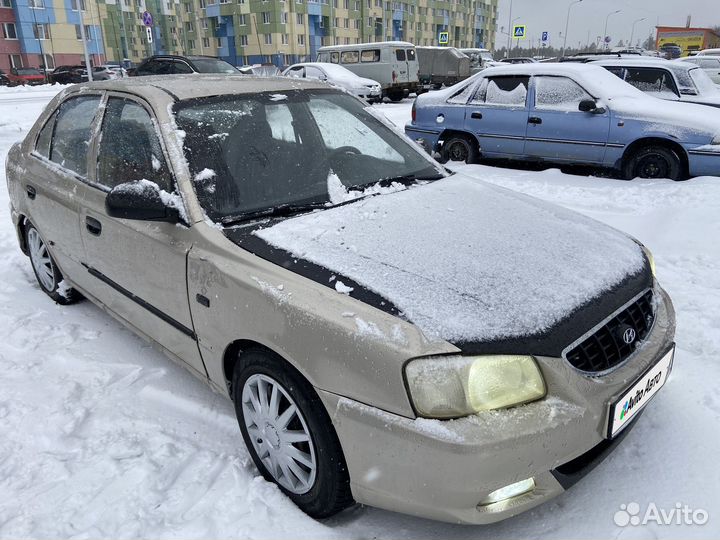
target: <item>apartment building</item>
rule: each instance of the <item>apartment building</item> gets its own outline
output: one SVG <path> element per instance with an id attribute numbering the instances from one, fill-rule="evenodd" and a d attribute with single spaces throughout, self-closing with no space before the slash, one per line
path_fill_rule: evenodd
<path id="1" fill-rule="evenodd" d="M 15 66 L 52 66 L 83 63 L 80 18 L 85 26 L 88 47 L 92 64 L 124 61 L 137 63 L 151 54 L 202 54 L 222 57 L 235 65 L 270 62 L 280 66 L 316 57 L 317 49 L 323 45 L 344 44 L 389 40 L 404 40 L 420 45 L 439 45 L 439 35 L 447 31 L 451 47 L 483 47 L 494 43 L 498 0 L 140 0 L 0 0 L 0 70 Z M 152 14 L 152 25 L 148 28 L 142 19 L 145 12 Z"/>

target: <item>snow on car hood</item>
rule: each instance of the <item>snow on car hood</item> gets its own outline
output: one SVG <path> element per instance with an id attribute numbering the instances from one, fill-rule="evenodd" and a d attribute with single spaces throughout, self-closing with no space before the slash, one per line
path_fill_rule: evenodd
<path id="1" fill-rule="evenodd" d="M 471 342 L 526 336 L 545 331 L 576 309 L 644 269 L 645 259 L 639 245 L 622 233 L 571 211 L 457 174 L 453 177 L 391 194 L 370 197 L 350 204 L 288 219 L 253 233 L 269 244 L 349 278 L 394 303 L 408 320 L 417 325 L 428 337 L 455 342 Z"/>

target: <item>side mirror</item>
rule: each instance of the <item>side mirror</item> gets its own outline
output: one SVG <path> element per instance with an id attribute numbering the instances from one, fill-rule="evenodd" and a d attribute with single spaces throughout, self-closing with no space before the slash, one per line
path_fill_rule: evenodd
<path id="1" fill-rule="evenodd" d="M 162 199 L 159 187 L 155 183 L 144 180 L 120 184 L 113 188 L 107 196 L 105 202 L 106 210 L 109 216 L 125 219 L 176 223 L 180 221 L 180 214 L 177 209 L 166 204 Z"/>
<path id="2" fill-rule="evenodd" d="M 603 108 L 597 106 L 597 101 L 590 99 L 586 100 L 580 101 L 579 107 L 579 111 L 584 112 L 595 114 L 602 114 L 607 111 Z"/>

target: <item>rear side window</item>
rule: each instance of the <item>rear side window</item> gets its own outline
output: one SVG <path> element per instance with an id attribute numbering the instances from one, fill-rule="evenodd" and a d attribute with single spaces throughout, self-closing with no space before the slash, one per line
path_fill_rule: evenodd
<path id="1" fill-rule="evenodd" d="M 363 63 L 378 62 L 380 61 L 380 49 L 372 49 L 370 50 L 366 50 L 362 51 L 361 56 L 361 60 Z"/>
<path id="2" fill-rule="evenodd" d="M 668 95 L 676 96 L 678 95 L 673 78 L 670 73 L 662 69 L 646 68 L 628 68 L 625 81 L 634 86 L 643 92 L 661 95 Z"/>
<path id="3" fill-rule="evenodd" d="M 172 61 L 172 67 L 169 73 L 178 74 L 187 74 L 194 73 L 192 69 L 187 63 L 179 61 Z"/>
<path id="4" fill-rule="evenodd" d="M 613 74 L 622 79 L 624 78 L 624 69 L 621 67 L 605 67 L 606 70 Z"/>
<path id="5" fill-rule="evenodd" d="M 496 77 L 488 79 L 488 84 L 485 93 L 484 103 L 491 105 L 510 106 L 520 107 L 525 106 L 528 92 L 529 77 L 525 76 L 508 76 L 506 77 Z"/>
<path id="6" fill-rule="evenodd" d="M 406 61 L 406 55 L 405 50 L 401 49 L 397 49 L 396 52 L 396 59 L 399 61 Z"/>
<path id="7" fill-rule="evenodd" d="M 330 55 L 330 62 L 333 63 L 338 64 L 339 62 L 339 53 L 337 52 L 332 52 Z"/>
<path id="8" fill-rule="evenodd" d="M 593 98 L 581 87 L 574 81 L 565 77 L 551 77 L 545 76 L 535 78 L 536 90 L 536 104 L 535 108 L 539 110 L 550 110 L 567 112 L 570 111 L 578 111 L 580 102 L 584 100 L 589 100 Z"/>
<path id="9" fill-rule="evenodd" d="M 407 60 L 410 61 L 415 61 L 416 59 L 416 51 L 413 49 L 408 49 L 406 55 L 407 53 Z"/>
<path id="10" fill-rule="evenodd" d="M 140 105 L 134 101 L 120 98 L 109 98 L 102 126 L 102 134 L 98 154 L 98 182 L 110 188 L 123 183 L 141 180 L 147 180 L 157 183 L 160 188 L 169 192 L 173 191 L 171 178 L 153 122 L 148 112 Z"/>
<path id="11" fill-rule="evenodd" d="M 50 149 L 50 160 L 82 176 L 87 175 L 87 155 L 91 134 L 91 126 L 100 103 L 100 96 L 82 96 L 69 99 L 62 104 L 57 114 L 55 126 Z"/>
<path id="12" fill-rule="evenodd" d="M 359 51 L 346 51 L 341 53 L 341 62 L 344 64 L 351 64 L 359 62 Z"/>
<path id="13" fill-rule="evenodd" d="M 35 151 L 44 157 L 49 159 L 51 140 L 57 114 L 55 112 L 47 122 L 39 134 L 36 142 Z"/>

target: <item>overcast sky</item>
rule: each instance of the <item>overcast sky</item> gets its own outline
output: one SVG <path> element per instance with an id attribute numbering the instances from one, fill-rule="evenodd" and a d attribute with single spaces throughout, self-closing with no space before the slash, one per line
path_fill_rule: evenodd
<path id="1" fill-rule="evenodd" d="M 620 14 L 612 15 L 609 20 L 607 34 L 612 37 L 614 43 L 622 38 L 626 43 L 630 38 L 633 21 L 644 18 L 647 20 L 636 23 L 634 41 L 641 37 L 644 41 L 656 24 L 671 26 L 685 26 L 688 15 L 692 15 L 692 26 L 706 27 L 720 25 L 720 11 L 717 0 L 583 0 L 572 7 L 568 35 L 568 44 L 577 47 L 579 41 L 585 46 L 588 40 L 589 30 L 591 43 L 602 35 L 607 15 L 615 10 L 622 10 Z M 521 17 L 513 24 L 526 24 L 528 36 L 537 39 L 543 31 L 549 31 L 554 45 L 561 46 L 563 41 L 559 34 L 564 31 L 568 9 L 572 0 L 512 0 L 512 18 Z M 501 26 L 507 31 L 509 21 L 511 0 L 499 0 L 499 10 L 497 48 L 505 46 L 507 42 L 507 35 L 500 33 Z"/>

